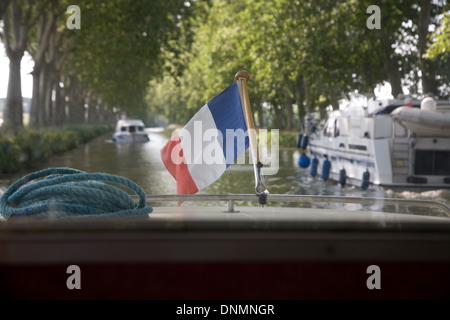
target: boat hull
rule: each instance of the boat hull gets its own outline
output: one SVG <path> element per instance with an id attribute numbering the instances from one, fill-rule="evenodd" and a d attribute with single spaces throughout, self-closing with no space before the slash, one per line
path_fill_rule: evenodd
<path id="1" fill-rule="evenodd" d="M 429 159 L 436 158 L 436 154 L 440 153 L 444 155 L 440 161 L 446 161 L 450 156 L 450 152 L 445 150 L 426 149 L 424 147 L 433 148 L 432 138 L 426 139 L 419 139 L 419 146 L 423 146 L 425 149 L 414 148 L 408 151 L 405 146 L 404 150 L 393 149 L 397 146 L 391 141 L 366 141 L 371 151 L 364 153 L 352 153 L 322 145 L 319 143 L 311 143 L 309 148 L 310 152 L 310 157 L 318 159 L 317 173 L 316 177 L 325 180 L 329 179 L 338 182 L 342 185 L 346 184 L 363 187 L 365 177 L 369 176 L 369 185 L 396 187 L 444 188 L 450 188 L 450 175 L 449 164 L 444 164 L 444 170 L 447 170 L 442 174 L 436 174 L 424 168 Z M 327 158 L 330 162 L 330 166 L 328 178 L 323 178 L 323 164 Z M 441 138 L 442 144 L 450 145 L 450 138 L 445 139 Z M 346 179 L 342 182 L 342 175 L 344 172 Z M 407 145 L 407 142 L 398 145 L 403 146 Z M 386 157 L 379 154 L 387 155 Z"/>

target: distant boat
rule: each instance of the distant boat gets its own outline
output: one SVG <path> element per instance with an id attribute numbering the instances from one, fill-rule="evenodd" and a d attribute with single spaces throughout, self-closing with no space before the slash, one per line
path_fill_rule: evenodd
<path id="1" fill-rule="evenodd" d="M 350 184 L 367 188 L 370 184 L 385 186 L 412 186 L 442 188 L 450 188 L 450 101 L 435 101 L 429 97 L 421 101 L 415 101 L 409 106 L 405 106 L 403 100 L 370 100 L 367 107 L 355 107 L 331 112 L 323 125 L 318 127 L 311 117 L 307 120 L 305 133 L 297 146 L 310 151 L 311 162 L 304 152 L 298 162 L 300 166 L 307 167 L 311 164 L 311 175 L 338 181 L 341 185 Z"/>
<path id="2" fill-rule="evenodd" d="M 149 135 L 145 132 L 145 126 L 142 120 L 118 120 L 115 131 L 112 137 L 112 142 L 123 143 L 144 143 L 150 141 Z"/>

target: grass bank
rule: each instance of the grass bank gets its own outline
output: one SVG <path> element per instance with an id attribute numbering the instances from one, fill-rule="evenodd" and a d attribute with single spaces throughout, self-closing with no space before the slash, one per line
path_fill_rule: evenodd
<path id="1" fill-rule="evenodd" d="M 81 144 L 85 143 L 94 138 L 105 133 L 112 131 L 115 127 L 108 125 L 67 125 L 67 126 L 43 129 L 31 129 L 25 128 L 12 135 L 0 130 L 0 173 L 13 173 L 25 168 L 31 168 L 37 163 L 46 159 L 50 156 L 62 153 L 76 147 Z"/>

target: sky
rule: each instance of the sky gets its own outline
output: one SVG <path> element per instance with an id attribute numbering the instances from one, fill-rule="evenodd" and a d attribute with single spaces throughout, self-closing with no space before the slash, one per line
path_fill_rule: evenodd
<path id="1" fill-rule="evenodd" d="M 31 56 L 27 53 L 23 56 L 21 67 L 22 89 L 22 93 L 23 97 L 31 98 L 32 94 L 32 77 L 30 73 L 33 69 L 34 62 L 33 64 Z M 7 58 L 3 43 L 0 42 L 0 98 L 6 98 L 7 92 L 8 81 L 9 73 L 9 59 Z"/>

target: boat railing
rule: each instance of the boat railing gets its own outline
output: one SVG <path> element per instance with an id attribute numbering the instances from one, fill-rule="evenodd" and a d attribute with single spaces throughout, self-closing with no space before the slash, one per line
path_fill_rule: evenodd
<path id="1" fill-rule="evenodd" d="M 420 200 L 414 199 L 392 198 L 366 197 L 333 196 L 315 195 L 271 194 L 267 194 L 267 202 L 306 203 L 329 203 L 352 204 L 357 204 L 372 205 L 377 204 L 403 206 L 409 206 L 420 207 L 428 209 L 433 208 L 441 210 L 448 217 L 450 217 L 450 208 L 447 204 L 433 200 Z M 160 202 L 175 201 L 179 202 L 190 201 L 227 201 L 227 210 L 224 212 L 236 212 L 234 208 L 236 201 L 251 201 L 258 202 L 258 196 L 255 194 L 192 194 L 188 195 L 169 194 L 165 195 L 146 195 L 147 204 L 151 205 L 155 202 Z"/>

